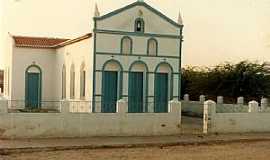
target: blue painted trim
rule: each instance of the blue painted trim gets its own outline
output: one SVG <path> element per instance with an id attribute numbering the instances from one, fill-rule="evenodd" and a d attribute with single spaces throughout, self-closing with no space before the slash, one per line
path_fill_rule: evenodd
<path id="1" fill-rule="evenodd" d="M 123 36 L 121 40 L 121 44 L 120 48 L 121 54 L 126 55 L 131 55 L 133 50 L 133 42 L 132 38 L 128 36 L 124 36 L 124 38 Z M 129 54 L 124 54 L 123 51 L 123 44 L 125 39 L 129 39 L 130 41 L 130 49 Z"/>
<path id="2" fill-rule="evenodd" d="M 134 27 L 134 32 L 140 33 L 144 33 L 145 29 L 145 23 L 143 19 L 144 18 L 138 18 L 135 20 Z M 135 30 L 137 29 L 137 24 L 138 22 L 142 22 L 141 23 L 142 30 L 140 31 Z"/>
<path id="3" fill-rule="evenodd" d="M 95 31 L 94 34 L 94 38 L 93 36 L 94 40 L 93 55 L 93 83 L 92 90 L 93 88 L 92 97 L 92 111 L 94 114 L 96 110 L 95 109 L 95 98 L 96 90 L 95 92 L 96 88 L 96 71 L 95 73 L 96 67 L 96 39 L 97 37 Z M 94 21 L 94 31 L 97 27 L 97 24 L 95 18 Z"/>
<path id="4" fill-rule="evenodd" d="M 183 27 L 181 27 L 180 30 L 180 37 L 182 37 L 180 40 L 179 49 L 179 71 L 181 74 L 179 74 L 179 78 L 177 79 L 179 79 L 178 86 L 178 100 L 181 101 L 181 97 L 182 81 L 182 47 L 183 37 L 182 33 L 183 35 Z"/>
<path id="5" fill-rule="evenodd" d="M 25 105 L 27 105 L 28 95 L 28 70 L 33 67 L 38 69 L 40 74 L 39 75 L 39 97 L 38 95 L 39 99 L 39 106 L 37 107 L 41 107 L 42 95 L 42 71 L 41 67 L 37 66 L 39 65 L 33 64 L 29 66 L 28 66 L 25 71 Z"/>
<path id="6" fill-rule="evenodd" d="M 134 53 L 131 55 L 124 54 L 120 53 L 116 53 L 102 52 L 96 52 L 97 55 L 101 55 L 116 56 L 131 56 L 135 57 L 133 56 L 138 57 L 149 57 L 162 58 L 166 58 L 179 59 L 179 57 L 177 56 L 169 56 L 155 55 L 148 55 L 144 54 L 146 55 L 138 54 L 134 54 Z"/>
<path id="7" fill-rule="evenodd" d="M 122 73 L 124 74 L 128 74 L 130 71 L 123 70 Z M 155 74 L 155 72 L 148 72 L 146 73 L 150 75 L 151 74 Z M 174 75 L 180 75 L 182 73 L 174 73 L 176 72 L 172 73 Z M 104 70 L 96 70 L 96 72 L 102 72 Z"/>
<path id="8" fill-rule="evenodd" d="M 171 73 L 174 73 L 173 68 L 168 62 L 160 62 L 156 67 L 154 73 L 159 73 L 157 72 L 159 68 L 162 64 L 168 65 L 171 71 Z"/>
<path id="9" fill-rule="evenodd" d="M 130 72 L 134 65 L 137 64 L 141 64 L 145 65 L 146 69 L 146 73 L 147 71 L 148 73 L 149 69 L 147 65 L 144 61 L 140 60 L 137 60 L 135 61 L 131 64 L 129 68 L 129 72 Z"/>
<path id="10" fill-rule="evenodd" d="M 180 27 L 184 26 L 177 23 L 156 9 L 155 9 L 146 3 L 144 2 L 137 2 L 139 1 L 135 2 L 122 8 L 118 9 L 107 14 L 100 17 L 95 17 L 95 20 L 103 20 L 107 18 L 111 17 L 124 11 L 134 7 L 137 6 L 143 6 L 159 16 L 174 26 L 177 27 L 182 28 Z"/>
<path id="11" fill-rule="evenodd" d="M 104 73 L 106 65 L 110 63 L 114 63 L 113 62 L 118 64 L 120 68 L 120 71 L 118 71 L 119 76 L 118 79 L 118 90 L 117 92 L 118 94 L 117 97 L 118 95 L 118 99 L 119 101 L 122 97 L 123 87 L 123 68 L 120 62 L 116 60 L 112 59 L 111 59 L 107 61 L 106 61 L 103 66 L 102 69 L 102 80 L 103 82 Z M 101 87 L 102 91 L 103 91 L 103 90 Z M 102 86 L 103 88 L 103 85 Z"/>
<path id="12" fill-rule="evenodd" d="M 107 64 L 112 63 L 117 63 L 119 66 L 122 72 L 123 70 L 123 68 L 120 62 L 114 59 L 111 59 L 107 61 L 103 64 L 102 71 L 104 71 Z"/>
<path id="13" fill-rule="evenodd" d="M 158 49 L 159 47 L 158 47 L 158 41 L 155 38 L 152 37 L 152 38 L 148 39 L 148 41 L 147 41 L 147 55 L 150 56 L 150 50 L 149 49 L 150 49 L 149 47 L 150 47 L 150 41 L 154 41 L 156 43 L 156 54 L 154 55 L 153 56 L 158 56 Z M 152 56 L 152 55 L 151 56 Z"/>
<path id="14" fill-rule="evenodd" d="M 167 38 L 176 39 L 180 39 L 181 37 L 177 35 L 163 34 L 148 33 L 134 32 L 121 31 L 113 30 L 106 30 L 98 29 L 94 29 L 94 32 L 97 33 L 109 34 L 124 35 L 136 36 L 149 37 L 156 37 Z"/>

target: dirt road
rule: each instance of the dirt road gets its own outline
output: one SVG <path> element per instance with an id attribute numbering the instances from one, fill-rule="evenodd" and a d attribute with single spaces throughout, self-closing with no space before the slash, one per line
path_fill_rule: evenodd
<path id="1" fill-rule="evenodd" d="M 20 154 L 4 155 L 6 156 L 0 155 L 0 160 L 266 160 L 270 159 L 270 142 L 252 142 L 247 143 L 236 143 L 232 144 L 212 145 L 190 146 L 164 147 L 166 148 L 143 148 L 121 149 L 108 149 L 86 150 L 60 151 L 52 152 L 25 153 Z"/>

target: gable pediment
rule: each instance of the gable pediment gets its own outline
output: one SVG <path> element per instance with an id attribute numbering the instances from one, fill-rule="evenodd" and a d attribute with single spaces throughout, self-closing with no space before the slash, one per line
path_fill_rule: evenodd
<path id="1" fill-rule="evenodd" d="M 144 20 L 145 24 L 145 33 L 163 34 L 178 35 L 180 34 L 180 30 L 183 26 L 175 22 L 157 10 L 153 8 L 144 2 L 136 2 L 134 3 L 129 5 L 123 8 L 121 8 L 105 15 L 100 17 L 95 17 L 96 25 L 96 29 L 101 30 L 121 31 L 128 32 L 134 32 L 135 30 L 135 23 L 136 19 L 140 18 Z"/>

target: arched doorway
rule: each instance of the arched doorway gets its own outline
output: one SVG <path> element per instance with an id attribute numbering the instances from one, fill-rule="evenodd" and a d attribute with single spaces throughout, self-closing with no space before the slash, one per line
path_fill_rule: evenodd
<path id="1" fill-rule="evenodd" d="M 154 95 L 154 112 L 157 113 L 163 113 L 168 112 L 168 101 L 171 99 L 172 95 L 171 90 L 172 92 L 172 76 L 173 70 L 169 63 L 163 62 L 157 66 L 157 67 L 155 71 L 155 76 Z"/>
<path id="2" fill-rule="evenodd" d="M 142 61 L 135 61 L 130 67 L 129 72 L 129 76 L 128 95 L 128 112 L 131 113 L 140 113 L 147 112 L 147 104 L 146 99 L 147 95 L 148 83 L 147 72 L 148 74 L 148 68 L 146 64 Z"/>
<path id="3" fill-rule="evenodd" d="M 102 101 L 101 112 L 104 113 L 115 113 L 116 111 L 116 106 L 117 100 L 121 98 L 122 92 L 122 73 L 123 69 L 121 65 L 118 61 L 114 60 L 110 60 L 106 62 L 103 67 L 102 80 Z"/>
<path id="4" fill-rule="evenodd" d="M 30 65 L 26 70 L 25 77 L 25 94 L 26 108 L 39 108 L 41 105 L 41 95 L 42 83 L 41 85 L 42 79 L 42 72 L 40 67 L 36 65 Z"/>

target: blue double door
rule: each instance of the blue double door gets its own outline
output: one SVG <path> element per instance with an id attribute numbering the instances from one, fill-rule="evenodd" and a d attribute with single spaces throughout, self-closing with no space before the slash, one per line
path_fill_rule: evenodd
<path id="1" fill-rule="evenodd" d="M 39 108 L 41 104 L 41 77 L 40 73 L 27 73 L 26 86 L 26 108 Z"/>

